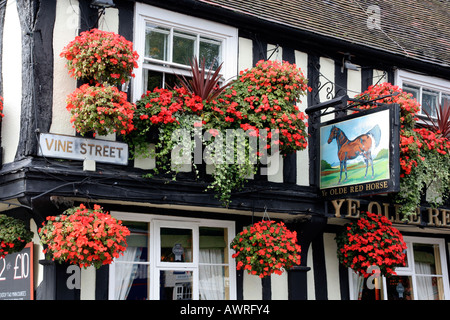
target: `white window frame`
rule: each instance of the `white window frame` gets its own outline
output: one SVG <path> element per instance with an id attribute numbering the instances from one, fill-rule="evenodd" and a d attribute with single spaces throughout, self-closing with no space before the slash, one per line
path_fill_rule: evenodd
<path id="1" fill-rule="evenodd" d="M 421 98 L 423 89 L 427 89 L 439 92 L 439 102 L 440 104 L 442 94 L 450 95 L 450 81 L 441 78 L 420 74 L 419 74 L 404 70 L 396 70 L 396 85 L 403 89 L 404 84 L 415 86 L 420 88 L 420 98 L 418 102 L 422 104 Z M 420 110 L 419 115 L 422 116 L 426 116 L 426 114 Z"/>
<path id="2" fill-rule="evenodd" d="M 223 63 L 221 71 L 222 76 L 225 81 L 229 81 L 237 76 L 238 40 L 238 29 L 230 26 L 207 20 L 175 12 L 141 3 L 136 3 L 135 7 L 134 44 L 135 50 L 139 53 L 138 67 L 135 71 L 136 76 L 133 81 L 133 87 L 132 98 L 135 102 L 142 96 L 144 83 L 143 76 L 144 63 L 148 63 L 152 64 L 151 70 L 168 71 L 167 67 L 158 66 L 158 62 L 144 57 L 145 49 L 145 42 L 146 22 L 163 27 L 174 28 L 178 31 L 193 33 L 209 38 L 221 41 L 221 55 Z M 177 71 L 181 71 L 186 70 L 186 66 L 173 63 L 164 63 L 164 65 L 175 67 Z M 152 62 L 156 63 L 153 66 Z"/>
<path id="3" fill-rule="evenodd" d="M 446 253 L 445 244 L 445 240 L 440 238 L 414 237 L 404 236 L 404 240 L 407 245 L 408 267 L 401 267 L 395 269 L 397 276 L 410 276 L 412 279 L 412 288 L 414 293 L 418 292 L 417 291 L 416 280 L 417 273 L 416 275 L 414 268 L 413 253 L 412 255 L 413 247 L 413 243 L 422 244 L 435 244 L 439 245 L 439 251 L 441 266 L 443 282 L 444 292 L 444 300 L 450 300 L 450 296 L 449 279 L 448 275 Z M 349 277 L 350 299 L 355 300 L 357 299 L 356 294 L 353 289 L 354 287 L 353 283 L 354 279 L 353 274 L 354 274 L 353 270 L 349 268 Z M 387 299 L 387 287 L 386 278 L 382 276 L 382 285 L 381 290 L 383 290 L 383 296 L 386 301 Z M 362 280 L 367 282 L 367 279 Z"/>
<path id="4" fill-rule="evenodd" d="M 235 231 L 235 221 L 221 220 L 201 219 L 178 217 L 165 216 L 148 214 L 141 214 L 111 211 L 111 215 L 118 219 L 125 221 L 145 222 L 149 224 L 149 237 L 148 250 L 149 254 L 147 262 L 134 262 L 138 264 L 146 264 L 148 267 L 149 290 L 148 294 L 150 300 L 155 300 L 159 299 L 159 280 L 160 271 L 168 270 L 183 271 L 193 271 L 192 288 L 193 292 L 192 296 L 193 300 L 199 300 L 199 271 L 202 264 L 199 260 L 199 231 L 200 227 L 210 227 L 223 228 L 227 230 L 227 239 L 228 253 L 226 259 L 227 263 L 220 264 L 229 267 L 229 277 L 225 280 L 229 287 L 229 300 L 237 300 L 236 287 L 236 268 L 235 259 L 232 258 L 232 251 L 229 247 L 229 243 L 233 240 Z M 193 229 L 193 262 L 166 262 L 160 261 L 160 228 L 163 227 L 189 229 Z M 109 299 L 114 299 L 115 287 L 114 275 L 115 273 L 115 263 L 110 264 L 109 275 L 109 290 L 108 295 Z"/>

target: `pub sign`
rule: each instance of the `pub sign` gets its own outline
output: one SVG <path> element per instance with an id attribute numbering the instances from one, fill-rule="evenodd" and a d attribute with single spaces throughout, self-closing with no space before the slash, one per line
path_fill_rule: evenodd
<path id="1" fill-rule="evenodd" d="M 350 196 L 357 196 L 378 194 L 399 191 L 399 106 L 395 104 L 383 104 L 376 108 L 357 112 L 350 115 L 322 123 L 320 127 L 320 141 L 319 172 L 320 196 L 327 199 L 346 198 Z"/>

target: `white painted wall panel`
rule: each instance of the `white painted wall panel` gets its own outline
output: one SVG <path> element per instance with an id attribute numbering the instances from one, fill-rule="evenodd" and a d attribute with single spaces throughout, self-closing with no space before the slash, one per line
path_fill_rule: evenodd
<path id="1" fill-rule="evenodd" d="M 341 298 L 340 292 L 339 269 L 339 262 L 337 256 L 337 247 L 335 239 L 334 239 L 336 235 L 331 233 L 323 233 L 324 243 L 325 261 L 327 273 L 327 284 L 328 300 L 340 300 Z"/>
<path id="2" fill-rule="evenodd" d="M 305 150 L 297 152 L 297 185 L 309 186 L 309 157 L 308 152 L 309 145 Z M 308 56 L 305 52 L 295 51 L 295 62 L 298 68 L 302 70 L 305 77 L 307 77 L 308 71 Z M 307 107 L 308 103 L 307 95 L 302 97 L 301 103 L 297 103 L 300 109 L 303 113 Z"/>
<path id="3" fill-rule="evenodd" d="M 4 117 L 1 124 L 2 128 L 1 144 L 3 148 L 3 163 L 13 162 L 17 150 L 19 139 L 20 122 L 22 95 L 22 33 L 16 3 L 15 1 L 9 0 L 6 5 L 5 19 L 4 23 L 3 38 L 2 66 L 3 78 Z"/>
<path id="4" fill-rule="evenodd" d="M 66 103 L 67 95 L 73 92 L 76 88 L 76 80 L 68 75 L 68 70 L 65 66 L 66 60 L 60 57 L 60 53 L 66 45 L 76 37 L 79 26 L 80 13 L 79 9 L 78 0 L 60 0 L 56 2 L 56 15 L 53 38 L 54 58 L 54 75 L 53 82 L 54 86 L 53 95 L 53 108 L 52 123 L 50 129 L 51 133 L 71 135 L 75 135 L 75 130 L 70 122 L 71 113 L 66 108 Z"/>

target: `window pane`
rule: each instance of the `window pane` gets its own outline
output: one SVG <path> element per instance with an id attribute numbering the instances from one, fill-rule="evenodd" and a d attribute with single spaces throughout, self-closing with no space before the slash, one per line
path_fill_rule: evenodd
<path id="1" fill-rule="evenodd" d="M 228 266 L 219 265 L 228 262 L 227 229 L 223 228 L 207 227 L 199 227 L 200 240 L 199 261 L 200 261 L 199 272 L 199 297 L 203 300 L 221 300 L 229 298 L 229 270 Z"/>
<path id="2" fill-rule="evenodd" d="M 160 271 L 160 300 L 192 300 L 192 287 L 193 275 L 192 271 L 178 271 L 167 270 L 163 271 Z"/>
<path id="3" fill-rule="evenodd" d="M 413 95 L 413 99 L 414 98 L 418 101 L 420 101 L 419 97 L 420 93 L 420 88 L 418 87 L 407 84 L 404 84 L 402 90 Z"/>
<path id="4" fill-rule="evenodd" d="M 144 92 L 148 91 L 152 91 L 156 88 L 164 88 L 163 83 L 164 85 L 163 73 L 150 70 L 144 69 Z"/>
<path id="5" fill-rule="evenodd" d="M 441 271 L 440 263 L 437 263 L 436 257 L 439 257 L 438 245 L 428 244 L 413 244 L 414 256 L 415 273 L 419 275 L 431 275 L 442 274 Z"/>
<path id="6" fill-rule="evenodd" d="M 196 35 L 175 31 L 173 37 L 173 62 L 186 65 L 189 65 L 191 60 L 195 53 L 195 49 Z"/>
<path id="7" fill-rule="evenodd" d="M 445 109 L 450 107 L 450 95 L 444 94 L 442 94 L 442 97 L 441 104 L 444 108 L 444 111 Z"/>
<path id="8" fill-rule="evenodd" d="M 412 287 L 412 282 L 411 277 L 407 276 L 393 276 L 386 279 L 388 300 L 413 300 L 414 298 Z"/>
<path id="9" fill-rule="evenodd" d="M 177 72 L 174 69 L 174 73 L 160 72 L 147 69 L 144 69 L 144 92 L 148 91 L 152 91 L 156 88 L 164 88 L 171 89 L 177 86 L 180 86 L 180 81 L 175 73 Z M 192 78 L 184 76 L 188 81 Z"/>
<path id="10" fill-rule="evenodd" d="M 430 116 L 435 117 L 436 117 L 436 109 L 438 102 L 439 94 L 438 92 L 426 89 L 423 89 L 422 94 L 422 110 L 425 110 Z"/>
<path id="11" fill-rule="evenodd" d="M 215 70 L 221 62 L 220 51 L 220 42 L 212 39 L 202 38 L 200 40 L 200 54 L 199 52 L 200 63 L 205 58 L 205 65 L 207 69 L 211 69 Z"/>
<path id="12" fill-rule="evenodd" d="M 223 228 L 205 227 L 199 227 L 200 241 L 200 263 L 217 264 L 227 263 L 228 261 L 227 230 Z"/>
<path id="13" fill-rule="evenodd" d="M 145 50 L 145 57 L 150 58 L 162 60 L 167 61 L 168 46 L 168 42 L 170 30 L 168 29 L 155 26 L 147 25 L 146 33 Z"/>
<path id="14" fill-rule="evenodd" d="M 192 229 L 170 228 L 161 228 L 160 232 L 161 236 L 161 261 L 168 262 L 192 262 L 192 245 L 193 239 Z"/>
<path id="15" fill-rule="evenodd" d="M 229 295 L 230 291 L 229 286 L 229 268 L 224 266 L 204 265 L 199 265 L 199 296 L 201 300 L 222 300 L 229 299 Z"/>
<path id="16" fill-rule="evenodd" d="M 352 282 L 352 293 L 351 300 L 369 300 L 367 301 L 375 300 L 384 300 L 383 292 L 384 294 L 383 287 L 383 283 L 379 277 L 372 279 L 374 287 L 370 288 L 367 286 L 369 282 L 367 279 L 352 271 L 351 275 L 352 279 L 351 284 Z"/>
<path id="17" fill-rule="evenodd" d="M 115 288 L 114 299 L 121 300 L 141 300 L 148 299 L 148 288 L 149 284 L 148 269 L 148 264 L 142 264 L 148 261 L 148 240 L 149 236 L 148 227 L 148 223 L 123 221 L 123 223 L 129 228 L 130 234 L 127 238 L 127 250 L 115 260 L 115 275 L 114 273 Z M 144 262 L 142 263 L 135 263 L 137 262 Z"/>
<path id="18" fill-rule="evenodd" d="M 442 277 L 436 277 L 416 276 L 417 296 L 417 300 L 439 300 L 443 299 L 443 281 Z"/>

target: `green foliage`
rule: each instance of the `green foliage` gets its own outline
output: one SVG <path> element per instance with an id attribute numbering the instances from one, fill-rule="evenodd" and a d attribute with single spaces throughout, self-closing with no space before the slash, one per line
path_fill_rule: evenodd
<path id="1" fill-rule="evenodd" d="M 202 160 L 210 159 L 214 167 L 212 181 L 206 190 L 213 190 L 223 205 L 228 206 L 232 192 L 240 190 L 249 176 L 256 171 L 262 157 L 268 154 L 268 150 L 277 149 L 284 155 L 307 148 L 306 117 L 295 104 L 308 88 L 306 79 L 297 67 L 288 63 L 261 61 L 253 68 L 242 72 L 237 80 L 230 85 L 218 86 L 218 72 L 205 72 L 203 63 L 199 69 L 197 63 L 192 64 L 194 78 L 190 81 L 181 79 L 183 87 L 171 89 L 156 89 L 143 95 L 136 105 L 133 122 L 136 129 L 125 137 L 135 157 L 152 155 L 156 160 L 156 169 L 146 176 L 150 177 L 156 174 L 177 173 L 178 169 L 174 158 L 190 159 L 181 164 L 191 164 L 190 157 L 199 147 L 197 143 L 202 144 Z M 223 143 L 229 128 L 236 134 L 231 142 L 232 157 L 230 155 L 230 141 Z M 250 137 L 259 139 L 260 146 L 257 150 L 251 147 Z M 151 141 L 156 144 L 154 150 L 148 152 L 148 145 Z"/>
<path id="2" fill-rule="evenodd" d="M 322 159 L 321 162 L 321 171 L 325 170 L 332 169 L 332 167 L 327 161 Z"/>
<path id="3" fill-rule="evenodd" d="M 28 229 L 23 221 L 21 220 L 10 217 L 0 213 L 0 257 L 6 254 L 10 253 L 19 252 L 24 248 L 27 243 L 31 241 L 33 236 L 33 232 Z"/>

